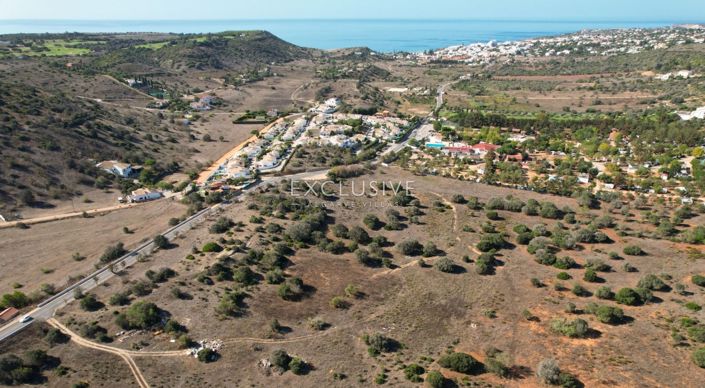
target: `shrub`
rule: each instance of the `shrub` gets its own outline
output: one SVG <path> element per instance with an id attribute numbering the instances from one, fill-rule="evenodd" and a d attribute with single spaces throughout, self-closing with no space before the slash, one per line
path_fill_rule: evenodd
<path id="1" fill-rule="evenodd" d="M 694 302 L 691 301 L 686 303 L 683 306 L 690 310 L 696 312 L 701 310 L 702 308 L 700 305 Z"/>
<path id="2" fill-rule="evenodd" d="M 159 308 L 153 303 L 139 301 L 130 306 L 124 313 L 120 314 L 116 317 L 116 323 L 125 330 L 134 329 L 147 329 L 153 327 L 161 321 L 160 317 L 161 315 Z"/>
<path id="3" fill-rule="evenodd" d="M 484 365 L 468 354 L 456 352 L 442 356 L 438 361 L 438 363 L 441 367 L 449 369 L 456 372 L 473 375 L 482 373 L 484 370 Z"/>
<path id="4" fill-rule="evenodd" d="M 169 247 L 169 239 L 164 236 L 160 234 L 154 237 L 153 242 L 156 248 L 163 249 L 165 249 Z"/>
<path id="5" fill-rule="evenodd" d="M 436 371 L 431 371 L 427 373 L 425 380 L 429 387 L 434 388 L 442 388 L 446 385 L 446 380 L 444 376 L 440 372 Z M 703 366 L 705 369 L 705 351 L 703 351 Z"/>
<path id="6" fill-rule="evenodd" d="M 368 214 L 364 217 L 363 222 L 369 229 L 373 230 L 377 230 L 381 228 L 382 227 L 382 223 L 376 215 L 370 214 Z"/>
<path id="7" fill-rule="evenodd" d="M 217 234 L 225 233 L 227 231 L 234 225 L 233 221 L 229 218 L 225 217 L 219 217 L 214 224 L 210 226 L 209 231 L 210 233 Z"/>
<path id="8" fill-rule="evenodd" d="M 354 226 L 349 230 L 348 235 L 349 239 L 357 243 L 362 245 L 366 245 L 370 243 L 371 239 L 368 233 L 362 228 L 358 226 Z"/>
<path id="9" fill-rule="evenodd" d="M 99 259 L 101 263 L 106 264 L 116 260 L 128 252 L 124 248 L 124 244 L 120 242 L 113 246 L 109 246 L 102 255 Z"/>
<path id="10" fill-rule="evenodd" d="M 571 275 L 570 275 L 566 272 L 561 272 L 557 274 L 557 278 L 560 280 L 567 280 L 571 279 Z"/>
<path id="11" fill-rule="evenodd" d="M 645 252 L 638 246 L 634 245 L 631 245 L 624 247 L 623 252 L 625 255 L 636 256 L 640 256 L 645 254 Z"/>
<path id="12" fill-rule="evenodd" d="M 404 368 L 404 372 L 405 376 L 409 381 L 417 383 L 423 381 L 420 376 L 425 372 L 424 368 L 417 364 L 409 364 Z"/>
<path id="13" fill-rule="evenodd" d="M 500 217 L 497 211 L 493 211 L 487 211 L 486 213 L 486 217 L 490 220 L 499 220 L 500 218 Z"/>
<path id="14" fill-rule="evenodd" d="M 528 245 L 534 237 L 534 235 L 530 232 L 522 232 L 517 235 L 516 240 L 517 244 L 524 245 Z"/>
<path id="15" fill-rule="evenodd" d="M 400 344 L 395 340 L 378 333 L 370 335 L 364 335 L 363 340 L 368 347 L 368 353 L 373 356 L 377 355 L 384 352 L 392 352 L 396 351 Z"/>
<path id="16" fill-rule="evenodd" d="M 483 235 L 480 241 L 476 245 L 477 249 L 483 252 L 488 252 L 494 250 L 498 250 L 502 249 L 506 247 L 507 243 L 502 235 L 498 233 L 488 233 Z"/>
<path id="17" fill-rule="evenodd" d="M 427 242 L 425 246 L 423 248 L 423 253 L 422 253 L 424 257 L 430 257 L 434 256 L 438 254 L 438 250 L 434 242 Z"/>
<path id="18" fill-rule="evenodd" d="M 301 375 L 305 374 L 308 370 L 308 364 L 300 358 L 296 357 L 293 357 L 290 362 L 289 361 L 288 367 L 291 372 L 296 375 Z"/>
<path id="19" fill-rule="evenodd" d="M 622 322 L 624 318 L 624 314 L 622 309 L 615 307 L 604 305 L 598 307 L 594 313 L 600 322 L 610 324 L 617 324 Z"/>
<path id="20" fill-rule="evenodd" d="M 610 288 L 606 286 L 602 286 L 597 289 L 595 293 L 596 297 L 600 299 L 612 299 L 614 296 L 614 294 Z"/>
<path id="21" fill-rule="evenodd" d="M 639 294 L 631 288 L 622 288 L 617 292 L 615 296 L 615 300 L 617 303 L 632 306 L 638 305 L 642 303 Z"/>
<path id="22" fill-rule="evenodd" d="M 666 284 L 659 278 L 653 274 L 649 274 L 639 280 L 637 287 L 642 288 L 648 289 L 654 291 L 662 291 L 668 288 Z"/>
<path id="23" fill-rule="evenodd" d="M 337 296 L 332 298 L 330 302 L 330 306 L 337 309 L 345 309 L 349 307 L 349 303 L 342 298 L 342 297 Z"/>
<path id="24" fill-rule="evenodd" d="M 221 252 L 223 249 L 220 245 L 214 242 L 208 242 L 202 247 L 202 251 L 205 252 Z"/>
<path id="25" fill-rule="evenodd" d="M 444 258 L 440 258 L 435 264 L 434 267 L 440 271 L 446 273 L 452 273 L 455 271 L 456 267 L 455 263 L 450 259 L 446 257 L 442 257 Z"/>
<path id="26" fill-rule="evenodd" d="M 581 338 L 585 337 L 589 329 L 588 323 L 584 320 L 579 318 L 572 321 L 567 321 L 563 319 L 554 319 L 551 323 L 551 329 L 556 332 L 569 337 L 574 338 Z"/>
<path id="27" fill-rule="evenodd" d="M 705 368 L 705 347 L 703 347 L 693 352 L 692 357 L 693 362 L 699 367 L 701 368 Z"/>
<path id="28" fill-rule="evenodd" d="M 197 354 L 197 358 L 199 362 L 208 363 L 213 362 L 217 360 L 217 353 L 213 350 L 209 348 L 205 348 L 200 350 Z"/>
<path id="29" fill-rule="evenodd" d="M 587 268 L 585 272 L 583 279 L 584 281 L 591 282 L 597 282 L 599 279 L 594 269 L 590 268 Z"/>
<path id="30" fill-rule="evenodd" d="M 688 328 L 687 333 L 688 331 L 688 337 L 693 341 L 702 343 L 705 342 L 705 325 L 695 325 L 697 326 L 692 326 Z"/>
<path id="31" fill-rule="evenodd" d="M 538 364 L 536 373 L 538 378 L 543 383 L 551 385 L 555 385 L 559 384 L 560 380 L 560 375 L 561 371 L 555 359 L 544 359 Z"/>
<path id="32" fill-rule="evenodd" d="M 80 307 L 85 311 L 94 311 L 99 309 L 103 307 L 103 303 L 99 302 L 94 294 L 89 294 L 80 299 Z"/>
<path id="33" fill-rule="evenodd" d="M 415 256 L 421 254 L 423 250 L 423 246 L 417 241 L 412 239 L 408 239 L 401 242 L 396 246 L 400 253 L 409 256 Z"/>
<path id="34" fill-rule="evenodd" d="M 693 275 L 691 279 L 692 283 L 701 287 L 705 287 L 705 276 L 699 275 Z"/>

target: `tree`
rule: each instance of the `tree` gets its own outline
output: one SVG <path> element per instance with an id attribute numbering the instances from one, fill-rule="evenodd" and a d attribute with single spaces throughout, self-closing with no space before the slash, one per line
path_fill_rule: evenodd
<path id="1" fill-rule="evenodd" d="M 94 294 L 87 294 L 87 295 L 80 299 L 80 307 L 85 311 L 94 311 L 99 309 L 103 307 L 103 303 L 99 302 Z"/>
<path id="2" fill-rule="evenodd" d="M 296 375 L 301 375 L 305 374 L 308 370 L 308 365 L 305 361 L 298 357 L 293 357 L 290 362 L 289 361 L 288 367 L 291 372 Z"/>
<path id="3" fill-rule="evenodd" d="M 111 262 L 116 260 L 128 252 L 124 248 L 124 244 L 120 242 L 115 245 L 108 247 L 100 258 L 100 262 L 104 264 Z"/>
<path id="4" fill-rule="evenodd" d="M 164 249 L 168 248 L 170 243 L 169 242 L 168 238 L 167 238 L 161 234 L 154 237 L 153 242 L 156 248 L 160 249 Z"/>
<path id="5" fill-rule="evenodd" d="M 130 306 L 124 313 L 120 314 L 116 317 L 116 323 L 125 330 L 134 329 L 147 329 L 153 327 L 161 321 L 161 315 L 160 310 L 154 303 L 142 301 L 139 301 Z"/>
<path id="6" fill-rule="evenodd" d="M 481 373 L 484 371 L 484 365 L 471 356 L 465 353 L 454 352 L 443 356 L 438 361 L 438 363 L 441 367 L 449 369 L 456 372 L 473 375 Z"/>

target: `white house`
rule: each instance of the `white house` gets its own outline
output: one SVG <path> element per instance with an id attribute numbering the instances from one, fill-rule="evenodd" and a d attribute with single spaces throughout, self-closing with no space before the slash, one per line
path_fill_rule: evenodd
<path id="1" fill-rule="evenodd" d="M 131 165 L 128 163 L 124 163 L 113 160 L 109 161 L 104 161 L 97 164 L 96 167 L 104 170 L 110 173 L 123 178 L 127 178 L 131 176 L 134 172 Z"/>
<path id="2" fill-rule="evenodd" d="M 132 191 L 131 195 L 128 197 L 130 202 L 143 202 L 157 199 L 162 197 L 162 193 L 159 191 L 145 188 L 141 188 L 136 190 Z"/>

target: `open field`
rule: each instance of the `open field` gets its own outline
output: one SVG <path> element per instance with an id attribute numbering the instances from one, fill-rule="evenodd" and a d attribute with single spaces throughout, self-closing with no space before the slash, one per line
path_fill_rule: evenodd
<path id="1" fill-rule="evenodd" d="M 500 250 L 493 275 L 476 274 L 477 247 L 486 219 L 484 212 L 450 201 L 454 194 L 461 193 L 467 198 L 475 196 L 483 203 L 509 194 L 574 208 L 579 221 L 604 211 L 580 209 L 575 200 L 434 177 L 418 177 L 396 169 L 382 169 L 371 175 L 354 179 L 357 185 L 373 180 L 412 181 L 413 193 L 422 205 L 419 225 L 403 219 L 401 231 L 365 228 L 372 237 L 382 236 L 395 245 L 382 248 L 392 268 L 363 266 L 352 254 L 324 252 L 315 247 L 296 247 L 296 253 L 287 255 L 286 278 L 299 276 L 305 284 L 303 297 L 295 302 L 280 299 L 276 286 L 264 282 L 264 263 L 247 265 L 247 251 L 270 250 L 281 234 L 265 232 L 273 222 L 288 231 L 296 221 L 263 215 L 263 205 L 277 190 L 260 193 L 222 210 L 221 215 L 243 225 L 221 236 L 220 244 L 236 247 L 234 253 L 204 253 L 199 248 L 210 241 L 218 241 L 219 236 L 207 230 L 216 217 L 174 241 L 175 247 L 160 251 L 123 273 L 120 279 L 94 291 L 102 302 L 140 280 L 147 269 L 173 268 L 177 277 L 156 285 L 148 296 L 129 298 L 153 302 L 189 330 L 189 337 L 223 341 L 219 361 L 207 365 L 183 358 L 138 360 L 141 370 L 152 384 L 194 386 L 206 384 L 263 385 L 300 384 L 307 386 L 369 386 L 379 372 L 386 371 L 388 385 L 409 385 L 400 367 L 417 362 L 428 370 L 441 369 L 446 376 L 482 384 L 512 386 L 538 386 L 534 372 L 539 360 L 555 356 L 563 370 L 569 371 L 587 386 L 686 385 L 703 372 L 689 361 L 692 346 L 674 346 L 668 337 L 671 330 L 678 330 L 680 317 L 699 317 L 680 305 L 687 300 L 699 300 L 704 292 L 688 282 L 691 274 L 704 271 L 701 260 L 691 261 L 687 252 L 667 241 L 618 236 L 610 228 L 604 230 L 614 241 L 608 244 L 580 244 L 578 248 L 560 253 L 575 259 L 575 267 L 564 271 L 574 280 L 562 281 L 555 279 L 560 270 L 537 263 L 522 245 Z M 626 306 L 592 296 L 576 296 L 570 290 L 573 284 L 581 284 L 592 293 L 605 284 L 614 290 L 633 286 L 646 274 L 658 274 L 670 284 L 683 283 L 692 294 L 684 296 L 671 292 L 655 292 L 658 299 L 643 306 Z M 468 353 L 486 363 L 485 349 L 492 346 L 500 349 L 507 364 L 515 366 L 512 377 L 506 380 L 488 373 L 477 376 L 460 375 L 439 367 L 435 361 L 449 349 Z M 333 225 L 362 226 L 364 214 L 371 213 L 386 221 L 390 195 L 369 197 L 342 197 L 327 204 L 329 220 L 326 236 L 334 241 Z M 629 319 L 619 325 L 604 324 L 585 311 L 577 316 L 587 321 L 592 331 L 590 337 L 573 339 L 551 332 L 551 321 L 559 317 L 571 318 L 576 315 L 564 311 L 570 301 L 583 311 L 590 302 L 620 306 Z M 119 331 L 112 311 L 123 311 L 126 307 L 107 306 L 95 312 L 85 312 L 73 303 L 59 317 L 76 331 L 85 322 L 96 321 L 112 335 Z M 279 347 L 311 364 L 311 370 L 305 376 L 272 373 L 256 365 Z M 216 280 L 210 287 L 197 279 L 217 262 L 237 270 L 249 266 L 257 273 L 255 284 L 247 286 L 238 281 Z M 138 344 L 147 351 L 176 349 L 168 335 L 141 331 L 126 337 L 117 337 L 111 346 L 128 349 Z M 500 219 L 491 223 L 513 243 L 515 225 L 545 223 L 548 230 L 554 230 L 557 221 L 500 210 Z M 402 350 L 373 357 L 367 354 L 361 336 L 379 332 L 405 345 Z M 419 266 L 418 257 L 400 254 L 398 244 L 408 239 L 435 243 L 442 253 L 424 259 L 428 267 Z M 247 292 L 235 316 L 214 318 L 221 297 L 234 288 Z M 600 272 L 601 284 L 581 281 L 586 266 L 597 259 L 611 266 L 610 272 Z M 608 251 L 621 252 L 625 246 L 638 242 L 648 255 L 611 260 Z M 628 225 L 630 229 L 648 231 L 649 225 L 613 213 L 616 223 Z M 431 267 L 444 256 L 452 259 L 456 267 L 453 273 L 444 273 Z M 330 327 L 320 332 L 311 328 L 310 321 L 313 317 L 327 323 Z M 342 296 L 348 307 L 335 309 L 329 304 L 334 296 Z M 346 297 L 344 290 L 348 284 L 356 285 L 361 297 Z M 269 325 L 275 318 L 284 329 L 274 333 Z M 639 272 L 625 272 L 622 268 L 625 262 L 637 267 Z M 165 365 L 180 369 L 179 373 L 163 373 Z M 229 373 L 234 363 L 241 366 L 238 375 Z M 533 287 L 530 279 L 536 278 L 545 286 Z M 174 287 L 188 297 L 174 298 Z M 344 374 L 346 379 L 335 381 L 332 373 Z M 661 368 L 653 368 L 653 358 L 658 358 Z M 348 193 L 353 189 L 348 182 L 343 190 Z M 527 319 L 525 309 L 534 317 Z M 460 259 L 468 255 L 470 263 Z"/>
<path id="2" fill-rule="evenodd" d="M 14 283 L 21 284 L 23 292 L 31 292 L 39 289 L 40 284 L 54 284 L 57 288 L 61 287 L 68 281 L 69 277 L 92 272 L 94 265 L 106 247 L 122 241 L 128 249 L 146 239 L 150 239 L 155 235 L 168 227 L 168 220 L 173 217 L 181 217 L 185 211 L 186 207 L 170 199 L 166 199 L 89 218 L 77 218 L 34 225 L 27 229 L 12 228 L 0 230 L 0 264 L 4 268 L 0 277 L 0 288 L 5 292 L 11 292 Z M 77 261 L 71 257 L 78 252 L 84 259 Z M 125 233 L 122 227 L 127 227 L 131 233 Z"/>

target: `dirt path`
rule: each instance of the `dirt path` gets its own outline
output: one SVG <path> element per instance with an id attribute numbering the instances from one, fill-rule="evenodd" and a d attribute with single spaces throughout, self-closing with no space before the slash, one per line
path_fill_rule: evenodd
<path id="1" fill-rule="evenodd" d="M 167 196 L 155 200 L 135 203 L 131 203 L 123 204 L 100 208 L 74 212 L 45 216 L 0 223 L 0 229 L 15 227 L 20 223 L 28 225 L 55 221 L 73 218 L 83 217 L 84 214 L 89 215 L 100 215 L 114 211 L 130 208 L 173 197 L 174 196 Z"/>
<path id="2" fill-rule="evenodd" d="M 431 192 L 431 194 L 432 194 L 439 197 L 445 205 L 449 206 L 452 210 L 453 214 L 453 225 L 452 223 L 453 232 L 457 232 L 458 219 L 458 215 L 457 210 L 453 203 L 449 201 L 439 193 Z M 459 236 L 455 238 L 459 240 Z"/>
<path id="3" fill-rule="evenodd" d="M 95 343 L 84 339 L 53 318 L 46 321 L 48 323 L 56 328 L 61 330 L 69 334 L 71 338 L 71 340 L 80 346 L 103 351 L 119 356 L 127 363 L 130 370 L 133 374 L 138 384 L 142 388 L 149 388 L 149 385 L 143 375 L 134 361 L 126 351 L 119 349 Z"/>

